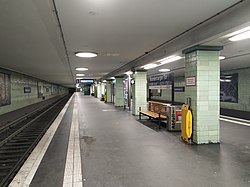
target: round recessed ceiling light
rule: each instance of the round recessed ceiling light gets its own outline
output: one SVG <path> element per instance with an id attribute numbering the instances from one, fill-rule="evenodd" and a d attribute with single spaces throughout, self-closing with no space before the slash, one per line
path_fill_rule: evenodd
<path id="1" fill-rule="evenodd" d="M 161 72 L 169 72 L 171 70 L 169 69 L 161 69 L 157 71 Z"/>
<path id="2" fill-rule="evenodd" d="M 76 67 L 75 70 L 80 71 L 87 71 L 89 69 L 87 68 L 82 68 Z"/>
<path id="3" fill-rule="evenodd" d="M 76 76 L 85 76 L 85 74 L 76 74 Z"/>
<path id="4" fill-rule="evenodd" d="M 79 51 L 80 52 L 76 52 L 75 54 L 77 57 L 88 58 L 92 58 L 97 56 L 97 53 L 93 52 L 89 52 Z"/>

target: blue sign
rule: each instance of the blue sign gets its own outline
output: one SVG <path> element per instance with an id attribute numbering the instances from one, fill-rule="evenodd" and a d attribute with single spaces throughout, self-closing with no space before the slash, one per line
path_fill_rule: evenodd
<path id="1" fill-rule="evenodd" d="M 150 76 L 149 81 L 149 86 L 155 86 L 168 85 L 172 85 L 172 81 L 173 77 L 172 74 L 168 73 L 169 74 L 162 74 L 154 75 Z"/>
<path id="2" fill-rule="evenodd" d="M 81 84 L 93 84 L 94 82 L 94 80 L 90 79 L 78 79 L 77 78 L 76 83 Z"/>
<path id="3" fill-rule="evenodd" d="M 82 79 L 81 78 L 80 83 L 93 83 L 95 81 L 91 80 L 86 80 Z"/>
<path id="4" fill-rule="evenodd" d="M 174 87 L 174 92 L 185 92 L 185 87 Z"/>

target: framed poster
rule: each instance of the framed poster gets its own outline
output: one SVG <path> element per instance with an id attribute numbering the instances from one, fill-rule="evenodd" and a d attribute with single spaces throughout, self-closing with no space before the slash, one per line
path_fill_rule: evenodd
<path id="1" fill-rule="evenodd" d="M 236 73 L 234 74 L 221 74 L 220 79 L 220 100 L 221 102 L 225 102 L 238 103 L 238 74 Z"/>
<path id="2" fill-rule="evenodd" d="M 151 96 L 157 96 L 161 97 L 162 95 L 162 89 L 151 89 Z"/>
<path id="3" fill-rule="evenodd" d="M 0 74 L 0 106 L 9 105 L 11 104 L 11 87 L 10 76 L 9 74 L 1 73 Z"/>
<path id="4" fill-rule="evenodd" d="M 24 87 L 24 93 L 31 93 L 31 87 Z"/>

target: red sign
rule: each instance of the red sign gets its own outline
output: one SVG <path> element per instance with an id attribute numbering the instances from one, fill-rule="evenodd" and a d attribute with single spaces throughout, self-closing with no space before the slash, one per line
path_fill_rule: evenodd
<path id="1" fill-rule="evenodd" d="M 182 111 L 180 110 L 176 110 L 176 122 L 179 121 L 181 121 L 182 117 Z"/>

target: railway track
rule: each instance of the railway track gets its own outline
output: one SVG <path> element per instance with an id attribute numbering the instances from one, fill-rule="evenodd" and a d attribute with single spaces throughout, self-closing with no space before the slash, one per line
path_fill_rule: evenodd
<path id="1" fill-rule="evenodd" d="M 3 187 L 8 186 L 8 185 L 14 177 L 25 161 L 47 130 L 69 99 L 69 96 L 66 96 L 52 105 L 43 108 L 33 112 L 24 116 L 4 127 L 0 129 L 0 186 Z"/>

